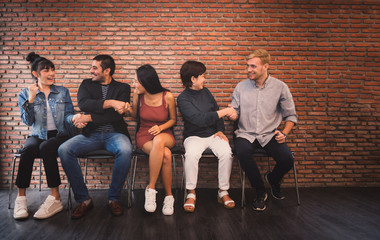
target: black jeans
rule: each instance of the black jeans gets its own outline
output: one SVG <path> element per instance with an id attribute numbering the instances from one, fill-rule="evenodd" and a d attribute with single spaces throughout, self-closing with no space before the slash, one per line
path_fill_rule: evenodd
<path id="1" fill-rule="evenodd" d="M 34 160 L 38 155 L 43 159 L 44 169 L 45 169 L 48 186 L 50 188 L 58 187 L 61 183 L 57 159 L 57 148 L 70 137 L 57 137 L 57 131 L 48 131 L 48 140 L 42 140 L 37 137 L 31 136 L 27 139 L 21 152 L 20 160 L 16 182 L 17 188 L 28 188 L 30 185 L 31 176 L 33 168 Z"/>
<path id="2" fill-rule="evenodd" d="M 256 140 L 251 144 L 247 139 L 241 138 L 237 138 L 235 141 L 235 146 L 236 152 L 238 159 L 250 182 L 252 187 L 253 187 L 260 191 L 265 191 L 264 183 L 259 170 L 255 161 L 253 157 L 253 153 L 256 148 L 262 148 L 258 141 Z M 275 135 L 267 145 L 263 147 L 269 156 L 273 157 L 276 162 L 276 164 L 272 171 L 270 175 L 270 181 L 273 183 L 280 183 L 284 175 L 291 169 L 293 165 L 294 159 L 291 152 L 286 143 L 278 143 L 275 139 Z"/>

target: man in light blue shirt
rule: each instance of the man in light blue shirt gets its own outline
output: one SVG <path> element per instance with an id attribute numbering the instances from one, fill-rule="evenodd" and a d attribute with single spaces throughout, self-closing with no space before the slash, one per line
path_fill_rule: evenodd
<path id="1" fill-rule="evenodd" d="M 286 144 L 286 139 L 292 128 L 297 122 L 297 117 L 292 96 L 287 85 L 283 82 L 269 75 L 268 72 L 270 57 L 269 53 L 263 49 L 258 49 L 248 56 L 247 66 L 248 74 L 248 79 L 239 83 L 234 90 L 231 104 L 237 113 L 237 117 L 229 117 L 233 120 L 238 120 L 238 129 L 235 131 L 236 137 L 235 143 L 236 153 L 242 167 L 248 177 L 251 184 L 256 190 L 256 198 L 253 203 L 253 210 L 262 211 L 266 209 L 265 201 L 267 200 L 267 195 L 262 178 L 256 163 L 253 158 L 253 153 L 256 148 L 263 148 L 277 162 L 272 172 L 268 172 L 265 176 L 266 181 L 270 184 L 272 196 L 277 199 L 283 199 L 285 198 L 280 189 L 280 183 L 284 175 L 292 168 L 294 159 L 291 152 Z M 284 127 L 282 131 L 277 129 L 283 120 L 285 121 Z"/>

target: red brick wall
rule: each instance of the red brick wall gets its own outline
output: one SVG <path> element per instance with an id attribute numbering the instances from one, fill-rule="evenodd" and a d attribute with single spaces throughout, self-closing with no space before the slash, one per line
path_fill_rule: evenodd
<path id="1" fill-rule="evenodd" d="M 300 186 L 379 186 L 380 174 L 380 122 L 380 1 L 343 1 L 239 0 L 201 1 L 195 0 L 184 3 L 174 0 L 127 2 L 114 0 L 109 3 L 82 0 L 77 3 L 63 3 L 57 0 L 19 1 L 0 1 L 1 38 L 0 75 L 1 85 L 0 92 L 1 172 L 0 187 L 6 188 L 10 182 L 11 160 L 14 152 L 21 147 L 28 133 L 28 128 L 21 121 L 17 104 L 18 92 L 32 83 L 29 66 L 24 58 L 32 50 L 52 60 L 57 66 L 56 82 L 69 88 L 76 108 L 76 93 L 81 80 L 89 76 L 91 60 L 97 54 L 104 53 L 113 55 L 117 62 L 116 80 L 132 84 L 135 68 L 148 62 L 156 68 L 163 83 L 177 96 L 182 90 L 178 72 L 182 63 L 190 59 L 202 61 L 207 65 L 207 84 L 222 108 L 231 101 L 231 95 L 237 83 L 246 78 L 245 57 L 255 48 L 266 48 L 272 55 L 270 73 L 288 84 L 294 97 L 299 117 L 299 124 L 289 137 L 289 145 L 295 154 Z M 106 188 L 110 181 L 113 160 L 103 161 L 90 161 L 89 172 L 89 187 Z M 217 165 L 215 160 L 203 159 L 200 166 L 199 187 L 217 187 Z M 145 187 L 147 180 L 146 161 L 141 161 L 138 166 L 137 187 Z M 239 187 L 239 171 L 236 159 L 232 174 L 232 187 Z M 176 132 L 181 133 L 182 122 L 180 118 Z M 232 123 L 226 121 L 230 138 Z M 286 177 L 285 181 L 287 185 L 293 182 L 291 177 Z M 37 182 L 37 175 L 33 175 L 32 188 Z M 179 158 L 176 165 L 181 166 Z"/>

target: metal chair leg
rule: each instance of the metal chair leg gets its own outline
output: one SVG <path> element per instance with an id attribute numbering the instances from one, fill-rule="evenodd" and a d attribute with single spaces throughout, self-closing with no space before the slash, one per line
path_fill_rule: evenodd
<path id="1" fill-rule="evenodd" d="M 88 158 L 85 158 L 85 166 L 84 181 L 86 185 L 87 183 L 87 168 Z M 80 162 L 79 163 L 80 165 Z"/>
<path id="2" fill-rule="evenodd" d="M 177 191 L 178 188 L 178 184 L 177 179 L 176 168 L 175 157 L 176 156 L 172 155 L 172 164 L 174 175 L 175 187 Z"/>
<path id="3" fill-rule="evenodd" d="M 133 170 L 131 166 L 127 177 L 127 183 L 128 191 L 127 189 L 128 204 L 128 208 L 131 208 L 132 206 L 132 198 L 131 194 L 132 180 L 132 174 Z M 133 164 L 133 161 L 132 162 Z"/>
<path id="4" fill-rule="evenodd" d="M 132 159 L 133 169 L 132 188 L 131 190 L 133 191 L 135 186 L 136 168 L 137 168 L 137 158 L 138 160 L 137 156 L 134 156 Z"/>
<path id="5" fill-rule="evenodd" d="M 41 191 L 41 187 L 42 177 L 42 161 L 43 161 L 41 157 L 39 160 L 39 191 Z"/>
<path id="6" fill-rule="evenodd" d="M 182 164 L 183 171 L 181 183 L 181 190 L 186 187 L 184 187 L 185 181 L 185 168 L 184 170 L 185 159 L 183 153 L 181 156 Z"/>
<path id="7" fill-rule="evenodd" d="M 12 169 L 11 180 L 9 190 L 9 200 L 8 209 L 12 208 L 11 207 L 12 196 L 13 190 L 14 175 L 15 169 L 15 164 L 17 157 L 16 155 L 13 159 L 12 164 Z"/>
<path id="8" fill-rule="evenodd" d="M 293 163 L 293 169 L 295 181 L 296 192 L 297 196 L 297 204 L 300 205 L 300 199 L 299 195 L 298 182 L 296 170 L 295 160 Z"/>
<path id="9" fill-rule="evenodd" d="M 70 211 L 72 209 L 71 194 L 71 186 L 69 182 L 68 183 L 68 210 Z"/>
<path id="10" fill-rule="evenodd" d="M 245 204 L 245 173 L 241 167 L 240 162 L 238 162 L 239 164 L 240 171 L 239 171 L 241 183 L 242 184 L 241 195 L 241 208 L 244 208 Z"/>
<path id="11" fill-rule="evenodd" d="M 183 172 L 182 177 L 182 181 L 181 188 L 183 188 L 184 194 L 184 204 L 186 201 L 187 192 L 186 185 L 186 177 L 185 166 L 184 168 L 185 164 L 185 159 L 184 155 L 181 155 L 182 159 Z"/>

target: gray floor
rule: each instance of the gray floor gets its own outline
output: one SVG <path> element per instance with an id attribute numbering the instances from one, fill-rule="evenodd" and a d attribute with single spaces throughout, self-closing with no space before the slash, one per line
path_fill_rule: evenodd
<path id="1" fill-rule="evenodd" d="M 161 211 L 163 198 L 163 190 L 159 190 L 157 201 L 158 208 L 154 214 L 149 214 L 144 211 L 144 190 L 135 190 L 133 197 L 133 208 L 127 209 L 126 193 L 123 194 L 125 213 L 120 217 L 111 216 L 106 205 L 107 199 L 107 190 L 95 190 L 91 191 L 95 207 L 84 218 L 77 220 L 71 220 L 67 207 L 67 190 L 61 190 L 61 195 L 64 200 L 65 208 L 62 212 L 47 220 L 36 220 L 31 217 L 50 192 L 46 191 L 31 190 L 27 191 L 30 216 L 27 220 L 18 221 L 13 219 L 13 209 L 8 209 L 8 190 L 0 190 L 0 239 L 147 239 L 266 239 L 380 239 L 380 188 L 308 188 L 300 189 L 301 205 L 297 207 L 295 189 L 284 189 L 287 197 L 284 201 L 275 200 L 270 196 L 267 205 L 268 209 L 262 213 L 254 212 L 249 205 L 243 209 L 240 206 L 240 189 L 230 189 L 230 194 L 238 206 L 232 210 L 225 209 L 216 202 L 216 189 L 201 189 L 197 191 L 197 201 L 196 210 L 194 214 L 185 213 L 182 208 L 183 201 L 181 192 L 177 192 L 176 199 L 175 214 L 171 216 L 164 216 Z M 254 192 L 248 189 L 247 199 L 250 204 Z"/>

